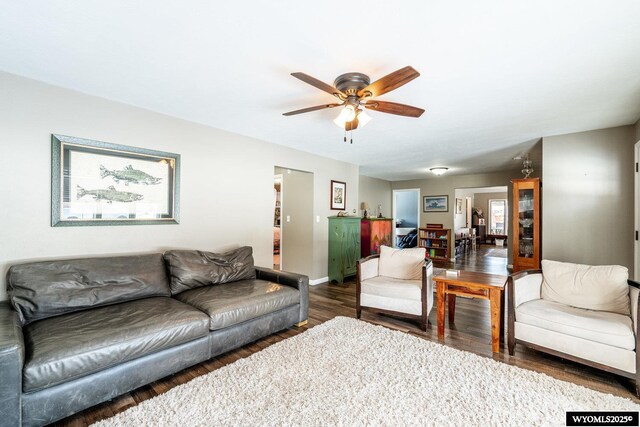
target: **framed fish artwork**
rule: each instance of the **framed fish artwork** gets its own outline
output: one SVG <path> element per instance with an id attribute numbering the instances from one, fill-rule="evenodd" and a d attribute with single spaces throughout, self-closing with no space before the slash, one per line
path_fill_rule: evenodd
<path id="1" fill-rule="evenodd" d="M 53 134 L 52 139 L 52 226 L 124 225 L 153 224 L 179 224 L 179 205 L 180 155 L 176 154 L 73 137 Z"/>

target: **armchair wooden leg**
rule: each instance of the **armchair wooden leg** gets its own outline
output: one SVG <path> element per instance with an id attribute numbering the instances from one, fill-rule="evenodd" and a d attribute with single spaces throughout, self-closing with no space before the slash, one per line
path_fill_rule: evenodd
<path id="1" fill-rule="evenodd" d="M 297 327 L 301 327 L 305 325 L 307 325 L 308 321 L 309 320 L 305 320 L 300 322 L 299 322 L 294 325 Z"/>

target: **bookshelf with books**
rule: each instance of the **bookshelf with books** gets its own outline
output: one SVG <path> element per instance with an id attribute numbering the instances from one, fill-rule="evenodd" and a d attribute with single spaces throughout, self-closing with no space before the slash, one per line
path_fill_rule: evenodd
<path id="1" fill-rule="evenodd" d="M 429 227 L 425 228 L 419 228 L 418 246 L 421 247 L 426 248 L 426 256 L 433 260 L 437 260 L 448 261 L 454 257 L 452 249 L 451 229 L 447 229 L 439 227 Z"/>

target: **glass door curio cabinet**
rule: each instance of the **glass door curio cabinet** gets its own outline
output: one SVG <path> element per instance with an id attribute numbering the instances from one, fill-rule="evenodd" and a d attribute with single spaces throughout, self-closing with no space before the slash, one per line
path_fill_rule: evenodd
<path id="1" fill-rule="evenodd" d="M 514 208 L 513 221 L 513 272 L 531 269 L 540 269 L 541 246 L 540 241 L 541 236 L 540 229 L 541 223 L 540 182 L 539 178 L 528 178 L 526 179 L 516 179 L 512 180 L 513 186 L 513 204 Z"/>

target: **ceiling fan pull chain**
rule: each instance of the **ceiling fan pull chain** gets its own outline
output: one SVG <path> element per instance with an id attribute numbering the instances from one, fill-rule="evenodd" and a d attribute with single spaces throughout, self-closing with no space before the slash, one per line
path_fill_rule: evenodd
<path id="1" fill-rule="evenodd" d="M 350 144 L 353 144 L 353 139 L 352 134 L 353 136 L 353 130 L 351 130 L 350 133 Z"/>

